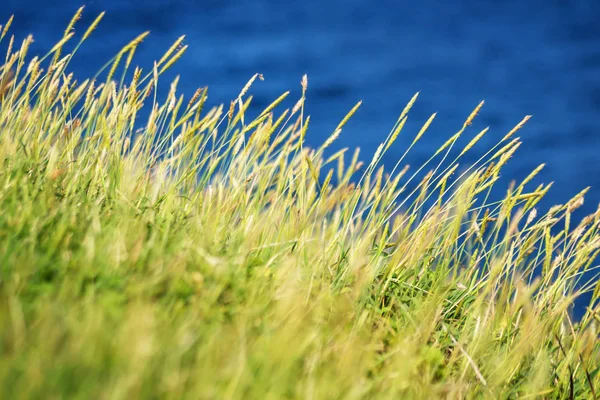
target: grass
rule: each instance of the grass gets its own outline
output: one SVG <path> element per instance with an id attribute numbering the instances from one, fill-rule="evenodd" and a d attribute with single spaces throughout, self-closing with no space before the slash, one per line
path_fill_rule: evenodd
<path id="1" fill-rule="evenodd" d="M 457 168 L 460 160 L 486 132 L 472 133 L 468 128 L 483 104 L 468 115 L 459 131 L 415 172 L 403 167 L 408 152 L 424 138 L 435 113 L 417 133 L 402 130 L 417 95 L 411 100 L 373 158 L 361 164 L 358 151 L 327 151 L 361 103 L 346 116 L 323 146 L 311 150 L 304 143 L 310 119 L 303 111 L 308 81 L 302 78 L 302 96 L 291 109 L 281 110 L 284 94 L 252 121 L 246 116 L 255 75 L 229 107 L 205 108 L 207 93 L 203 87 L 189 100 L 178 95 L 175 80 L 164 103 L 157 102 L 158 79 L 185 51 L 182 37 L 148 72 L 132 66 L 133 56 L 145 33 L 130 43 L 95 78 L 79 82 L 68 71 L 69 62 L 100 20 L 102 14 L 77 42 L 72 30 L 81 9 L 50 54 L 28 58 L 29 37 L 18 47 L 5 24 L 0 32 L 9 49 L 0 77 L 0 398 L 136 399 L 141 398 L 239 399 L 486 398 L 596 398 L 600 397 L 599 294 L 594 262 L 600 247 L 600 211 L 576 223 L 571 213 L 582 204 L 585 191 L 542 214 L 535 207 L 551 186 L 529 187 L 540 166 L 523 182 L 513 183 L 500 200 L 490 194 L 503 166 L 521 145 L 516 135 L 528 117 L 467 168 Z M 380 160 L 400 134 L 415 137 L 394 169 L 380 167 Z M 592 298 L 583 316 L 576 321 L 569 315 L 574 300 L 585 293 Z M 461 136 L 474 137 L 464 148 L 457 147 Z M 150 113 L 146 122 L 136 118 L 143 108 Z"/>

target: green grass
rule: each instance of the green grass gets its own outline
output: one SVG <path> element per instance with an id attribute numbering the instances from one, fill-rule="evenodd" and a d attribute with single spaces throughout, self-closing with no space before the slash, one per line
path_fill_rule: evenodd
<path id="1" fill-rule="evenodd" d="M 471 165 L 456 167 L 482 135 L 468 129 L 482 105 L 465 117 L 465 125 L 423 165 L 415 170 L 403 168 L 407 152 L 427 137 L 428 120 L 419 133 L 402 129 L 416 96 L 411 100 L 375 155 L 360 164 L 358 152 L 325 149 L 341 134 L 355 107 L 321 148 L 311 149 L 304 144 L 309 120 L 303 109 L 308 80 L 302 80 L 302 96 L 292 109 L 281 110 L 282 96 L 253 120 L 246 116 L 252 80 L 229 106 L 208 109 L 205 90 L 201 88 L 191 100 L 178 96 L 174 81 L 164 105 L 157 102 L 158 79 L 186 51 L 180 39 L 154 67 L 130 73 L 134 51 L 145 35 L 131 42 L 108 64 L 100 78 L 76 82 L 67 67 L 80 44 L 71 32 L 77 14 L 62 40 L 46 57 L 28 57 L 29 38 L 20 47 L 3 27 L 2 43 L 10 48 L 0 75 L 0 327 L 0 398 L 95 399 L 188 399 L 537 398 L 594 398 L 600 396 L 599 291 L 593 262 L 600 248 L 600 211 L 576 223 L 570 214 L 582 204 L 584 192 L 544 213 L 535 208 L 550 186 L 529 187 L 532 176 L 507 188 L 504 198 L 494 199 L 491 189 L 520 144 L 516 134 L 527 118 Z M 379 161 L 400 134 L 415 139 L 395 168 L 382 168 Z M 574 299 L 589 291 L 593 297 L 582 318 L 576 321 L 569 314 Z M 135 120 L 142 107 L 151 111 L 148 121 Z"/>

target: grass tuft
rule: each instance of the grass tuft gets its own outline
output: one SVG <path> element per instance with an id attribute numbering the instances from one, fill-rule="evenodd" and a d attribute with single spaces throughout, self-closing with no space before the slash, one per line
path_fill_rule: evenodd
<path id="1" fill-rule="evenodd" d="M 13 53 L 13 37 L 0 76 L 0 384 L 0 398 L 231 398 L 456 398 L 597 398 L 600 389 L 599 308 L 600 287 L 594 262 L 600 250 L 600 209 L 576 225 L 570 214 L 583 204 L 586 190 L 545 213 L 536 206 L 551 185 L 528 186 L 543 164 L 522 182 L 511 185 L 502 199 L 491 198 L 500 172 L 522 143 L 512 135 L 524 125 L 526 118 L 467 168 L 458 164 L 488 130 L 480 131 L 456 157 L 452 147 L 480 112 L 483 102 L 468 116 L 460 130 L 411 175 L 403 161 L 436 117 L 433 113 L 391 172 L 379 164 L 402 130 L 417 96 L 412 98 L 366 168 L 362 168 L 358 148 L 347 163 L 345 148 L 330 156 L 325 151 L 359 107 L 359 102 L 318 150 L 303 145 L 311 117 L 303 115 L 308 78 L 301 78 L 302 96 L 292 109 L 282 109 L 287 91 L 250 122 L 245 116 L 253 98 L 249 94 L 257 73 L 229 106 L 206 107 L 207 88 L 199 88 L 189 100 L 177 94 L 177 80 L 172 83 L 165 103 L 157 101 L 158 78 L 179 59 L 186 49 L 181 36 L 145 77 L 137 66 L 129 83 L 124 78 L 144 33 L 125 46 L 102 70 L 109 68 L 107 78 L 78 81 L 66 71 L 73 53 L 62 57 L 82 8 L 49 54 L 26 62 L 27 44 Z M 591 298 L 581 319 L 571 318 L 573 302 L 584 294 Z M 85 32 L 75 51 L 101 21 L 102 13 Z M 0 31 L 5 38 L 12 19 Z"/>

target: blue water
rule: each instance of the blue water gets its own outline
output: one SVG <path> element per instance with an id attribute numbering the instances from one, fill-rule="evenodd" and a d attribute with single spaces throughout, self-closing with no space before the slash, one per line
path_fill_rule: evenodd
<path id="1" fill-rule="evenodd" d="M 555 185 L 542 205 L 542 210 L 566 200 L 586 186 L 592 186 L 582 211 L 594 212 L 600 200 L 600 64 L 600 2 L 596 0 L 443 1 L 357 0 L 334 1 L 318 0 L 289 1 L 247 0 L 146 0 L 62 1 L 4 0 L 0 6 L 1 21 L 15 13 L 13 32 L 18 40 L 33 32 L 36 42 L 32 51 L 46 51 L 58 40 L 75 10 L 84 3 L 87 9 L 77 31 L 80 35 L 100 10 L 108 11 L 103 22 L 72 64 L 81 78 L 92 74 L 121 47 L 144 30 L 153 32 L 138 51 L 137 62 L 147 68 L 183 33 L 191 49 L 166 78 L 181 74 L 180 90 L 191 95 L 197 87 L 209 85 L 209 103 L 216 104 L 230 101 L 256 71 L 262 73 L 266 81 L 257 83 L 252 90 L 257 106 L 265 106 L 289 88 L 295 100 L 299 96 L 301 75 L 309 74 L 308 111 L 312 116 L 308 139 L 311 145 L 321 144 L 356 101 L 364 100 L 363 106 L 342 134 L 336 146 L 362 147 L 362 159 L 368 161 L 413 93 L 422 92 L 398 144 L 384 157 L 385 166 L 392 166 L 431 112 L 439 112 L 436 121 L 407 161 L 416 167 L 428 158 L 437 147 L 458 130 L 478 101 L 486 100 L 485 108 L 465 137 L 463 144 L 487 125 L 491 129 L 462 165 L 471 163 L 529 113 L 534 117 L 519 134 L 525 143 L 505 169 L 498 195 L 502 194 L 511 179 L 522 179 L 541 162 L 548 164 L 534 184 L 555 181 Z"/>

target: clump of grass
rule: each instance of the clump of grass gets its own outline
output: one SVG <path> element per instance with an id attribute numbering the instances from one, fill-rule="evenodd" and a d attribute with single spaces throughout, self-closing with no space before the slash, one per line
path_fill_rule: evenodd
<path id="1" fill-rule="evenodd" d="M 304 145 L 309 119 L 303 112 L 308 79 L 302 78 L 302 97 L 292 109 L 281 110 L 283 95 L 253 120 L 244 117 L 251 101 L 249 83 L 229 107 L 206 108 L 207 89 L 199 88 L 190 101 L 177 94 L 177 80 L 172 83 L 166 102 L 157 102 L 158 79 L 185 51 L 182 37 L 148 72 L 136 67 L 131 81 L 125 82 L 136 49 L 145 34 L 133 40 L 107 65 L 108 79 L 93 78 L 78 82 L 67 69 L 74 52 L 66 53 L 79 12 L 62 39 L 45 57 L 27 58 L 28 37 L 18 49 L 13 37 L 1 30 L 10 47 L 1 73 L 0 139 L 0 397 L 5 398 L 451 398 L 597 398 L 600 388 L 598 334 L 600 286 L 591 278 L 600 245 L 600 210 L 574 226 L 570 215 L 582 204 L 585 191 L 542 215 L 535 207 L 551 186 L 528 187 L 540 166 L 524 181 L 510 186 L 502 200 L 489 198 L 501 170 L 521 144 L 515 135 L 527 118 L 465 170 L 457 168 L 460 160 L 487 131 L 472 134 L 468 128 L 483 104 L 465 116 L 465 124 L 430 159 L 413 173 L 403 165 L 409 150 L 418 145 L 436 115 L 426 121 L 419 133 L 403 132 L 416 96 L 411 100 L 369 164 L 360 163 L 358 149 L 350 158 L 346 148 L 330 156 L 325 147 L 341 136 L 349 115 L 319 149 Z M 379 165 L 382 157 L 400 134 L 416 137 L 392 171 Z M 568 311 L 578 295 L 591 292 L 591 301 L 582 318 L 574 322 Z M 451 151 L 462 135 L 474 137 L 458 155 Z M 150 115 L 142 125 L 136 117 L 145 106 Z M 101 15 L 82 37 L 87 40 Z"/>

